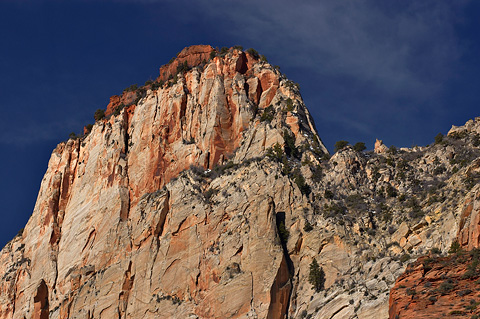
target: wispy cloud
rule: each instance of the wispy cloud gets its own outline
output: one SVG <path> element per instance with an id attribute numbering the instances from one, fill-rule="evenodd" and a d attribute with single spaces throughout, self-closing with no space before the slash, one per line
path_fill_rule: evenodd
<path id="1" fill-rule="evenodd" d="M 240 2 L 220 1 L 202 2 L 198 9 L 219 19 L 231 20 L 233 28 L 225 28 L 226 31 L 257 45 L 267 51 L 274 52 L 280 48 L 282 52 L 278 56 L 290 65 L 301 67 L 307 65 L 316 73 L 326 75 L 345 75 L 367 83 L 389 94 L 413 94 L 419 97 L 426 97 L 440 90 L 440 79 L 448 76 L 451 64 L 456 60 L 459 54 L 453 28 L 455 22 L 457 9 L 462 3 L 431 1 L 403 1 L 396 4 L 384 5 L 377 1 L 331 0 L 327 1 L 304 1 L 300 2 L 286 1 L 244 1 Z"/>
<path id="2" fill-rule="evenodd" d="M 197 32 L 203 28 L 217 37 L 247 43 L 275 58 L 278 64 L 301 68 L 308 66 L 309 70 L 321 76 L 346 76 L 371 86 L 384 94 L 413 96 L 419 98 L 430 98 L 442 89 L 442 80 L 450 75 L 453 65 L 461 53 L 455 35 L 454 26 L 458 19 L 458 12 L 469 0 L 462 0 L 453 2 L 436 0 L 389 2 L 370 0 L 355 0 L 293 1 L 289 0 L 261 1 L 248 0 L 240 1 L 210 0 L 189 1 L 183 0 L 109 0 L 122 3 L 167 5 L 179 19 L 192 23 L 192 17 L 201 18 L 210 25 L 196 26 Z"/>

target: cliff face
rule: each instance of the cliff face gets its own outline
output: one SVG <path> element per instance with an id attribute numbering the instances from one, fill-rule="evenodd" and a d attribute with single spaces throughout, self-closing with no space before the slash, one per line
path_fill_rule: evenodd
<path id="1" fill-rule="evenodd" d="M 456 206 L 450 205 L 446 207 L 453 212 L 456 222 L 453 226 L 453 231 L 456 235 L 452 240 L 452 244 L 448 252 L 444 248 L 442 257 L 432 253 L 408 265 L 407 269 L 396 281 L 390 295 L 390 318 L 425 318 L 453 316 L 467 318 L 473 318 L 480 315 L 477 300 L 479 296 L 477 292 L 480 237 L 480 189 L 478 183 L 480 171 L 477 149 L 480 144 L 480 118 L 476 118 L 459 127 L 453 126 L 447 137 L 452 145 L 447 146 L 448 151 L 449 163 L 460 164 L 463 168 L 449 179 L 449 186 L 455 190 L 455 194 L 459 199 Z M 444 188 L 432 195 L 441 196 L 440 200 L 445 200 Z"/>
<path id="2" fill-rule="evenodd" d="M 3 249 L 0 264 L 2 277 L 0 303 L 0 318 L 87 318 L 230 317 L 278 317 L 286 313 L 292 288 L 288 257 L 278 236 L 276 215 L 280 210 L 290 227 L 293 211 L 302 205 L 301 194 L 288 178 L 276 175 L 274 168 L 262 167 L 255 158 L 264 156 L 267 149 L 277 143 L 283 146 L 285 133 L 292 137 L 298 145 L 315 140 L 318 153 L 326 152 L 317 135 L 297 90 L 271 66 L 239 50 L 232 50 L 201 65 L 195 54 L 203 47 L 186 48 L 179 58 L 194 64 L 176 75 L 176 79 L 157 87 L 153 84 L 143 88 L 145 95 L 135 104 L 129 105 L 107 119 L 97 122 L 88 136 L 81 140 L 69 140 L 58 145 L 51 156 L 34 211 L 22 235 L 15 238 Z M 268 105 L 269 119 L 261 121 L 260 117 Z M 180 173 L 191 166 L 199 167 L 192 171 Z M 219 167 L 226 174 L 216 177 Z"/>
<path id="3" fill-rule="evenodd" d="M 431 146 L 408 149 L 388 148 L 377 140 L 374 152 L 366 153 L 347 146 L 330 157 L 322 143 L 296 86 L 254 52 L 235 49 L 217 51 L 208 46 L 194 46 L 182 50 L 175 60 L 161 68 L 158 80 L 141 87 L 132 87 L 109 100 L 106 119 L 97 121 L 87 136 L 59 144 L 52 154 L 32 215 L 23 232 L 6 245 L 0 255 L 0 318 L 301 318 L 386 318 L 404 307 L 401 290 L 390 290 L 403 273 L 408 261 L 423 255 L 433 248 L 445 254 L 455 239 L 466 248 L 478 247 L 478 163 L 480 139 L 477 120 L 457 128 Z M 314 258 L 325 272 L 324 289 L 316 293 L 309 281 L 310 268 Z"/>

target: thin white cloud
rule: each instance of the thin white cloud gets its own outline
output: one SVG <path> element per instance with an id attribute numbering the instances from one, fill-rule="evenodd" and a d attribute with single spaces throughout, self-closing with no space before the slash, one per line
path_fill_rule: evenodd
<path id="1" fill-rule="evenodd" d="M 421 5 L 416 2 L 406 1 L 391 8 L 378 6 L 379 1 L 346 1 L 330 0 L 318 2 L 308 1 L 298 2 L 288 1 L 264 2 L 244 1 L 240 2 L 218 1 L 206 1 L 199 4 L 197 9 L 218 19 L 224 17 L 232 22 L 232 28 L 225 30 L 261 47 L 265 51 L 274 52 L 282 47 L 282 53 L 278 55 L 284 64 L 301 67 L 307 65 L 316 73 L 336 76 L 345 75 L 369 83 L 375 87 L 390 94 L 405 94 L 426 98 L 437 93 L 441 88 L 441 79 L 448 76 L 452 65 L 459 56 L 458 47 L 453 28 L 456 18 L 456 8 L 462 4 L 436 1 L 422 1 Z"/>

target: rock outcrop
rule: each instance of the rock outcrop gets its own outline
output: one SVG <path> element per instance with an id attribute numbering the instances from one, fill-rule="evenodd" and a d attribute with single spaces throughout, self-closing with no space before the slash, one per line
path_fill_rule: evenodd
<path id="1" fill-rule="evenodd" d="M 80 317 L 97 318 L 246 317 L 275 318 L 283 316 L 289 308 L 294 268 L 278 234 L 277 216 L 280 212 L 287 227 L 295 227 L 294 212 L 305 205 L 302 195 L 287 176 L 278 176 L 274 168 L 258 162 L 273 145 L 284 145 L 286 136 L 292 138 L 295 145 L 314 144 L 319 155 L 328 153 L 314 130 L 313 123 L 296 89 L 273 67 L 239 50 L 232 50 L 199 66 L 194 66 L 211 50 L 203 46 L 184 49 L 168 71 L 183 60 L 194 65 L 174 75 L 176 79 L 157 87 L 151 84 L 125 93 L 123 97 L 113 97 L 109 105 L 111 116 L 96 123 L 88 136 L 59 144 L 52 154 L 32 216 L 23 233 L 14 239 L 2 250 L 0 272 L 2 276 L 0 318 L 73 318 Z M 145 94 L 142 98 L 111 113 L 112 105 L 129 101 Z M 313 157 L 308 149 L 303 155 Z"/>
<path id="2" fill-rule="evenodd" d="M 391 292 L 389 318 L 477 318 L 480 314 L 480 293 L 478 289 L 478 251 L 468 252 L 461 251 L 448 257 L 439 257 L 434 255 L 423 257 L 408 265 L 406 272 L 400 276 Z"/>
<path id="3" fill-rule="evenodd" d="M 378 154 L 385 153 L 388 149 L 388 147 L 384 144 L 382 140 L 380 140 L 376 139 L 376 141 L 374 145 L 374 152 Z"/>
<path id="4" fill-rule="evenodd" d="M 140 87 L 133 86 L 111 99 L 104 119 L 97 121 L 87 136 L 60 143 L 52 153 L 33 213 L 24 230 L 3 248 L 0 254 L 0 318 L 386 318 L 403 307 L 401 290 L 389 293 L 408 262 L 435 248 L 444 255 L 456 239 L 466 248 L 478 247 L 478 182 L 476 158 L 480 155 L 479 142 L 474 124 L 469 130 L 461 128 L 431 146 L 411 149 L 382 148 L 383 152 L 360 152 L 349 146 L 330 156 L 318 135 L 296 85 L 252 51 L 235 48 L 218 51 L 208 46 L 195 46 L 181 50 L 176 59 L 161 68 L 159 78 Z M 324 271 L 325 279 L 321 292 L 312 288 L 309 269 L 314 258 Z"/>

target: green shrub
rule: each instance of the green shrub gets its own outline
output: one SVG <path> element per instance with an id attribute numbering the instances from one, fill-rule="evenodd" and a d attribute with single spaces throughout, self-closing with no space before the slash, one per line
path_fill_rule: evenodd
<path id="1" fill-rule="evenodd" d="M 299 84 L 294 82 L 290 80 L 287 80 L 285 83 L 286 87 L 293 90 L 300 90 L 300 86 Z"/>
<path id="2" fill-rule="evenodd" d="M 285 155 L 282 159 L 282 174 L 286 176 L 290 174 L 291 172 L 291 167 L 290 163 Z"/>
<path id="3" fill-rule="evenodd" d="M 266 156 L 278 162 L 282 162 L 283 158 L 285 155 L 284 151 L 278 143 L 277 143 L 272 146 L 266 150 Z"/>
<path id="4" fill-rule="evenodd" d="M 472 139 L 472 145 L 476 147 L 480 146 L 480 135 L 478 134 L 477 134 L 473 136 Z"/>
<path id="5" fill-rule="evenodd" d="M 334 197 L 334 196 L 333 192 L 327 189 L 326 191 L 325 189 L 324 196 L 327 199 L 333 199 Z"/>
<path id="6" fill-rule="evenodd" d="M 448 252 L 451 254 L 455 254 L 462 251 L 461 245 L 459 244 L 457 240 L 456 240 L 452 242 L 450 248 Z"/>
<path id="7" fill-rule="evenodd" d="M 465 131 L 457 132 L 453 132 L 448 136 L 450 137 L 457 140 L 462 139 L 468 136 L 468 135 L 467 131 L 463 130 Z"/>
<path id="8" fill-rule="evenodd" d="M 348 141 L 342 140 L 338 141 L 337 141 L 334 146 L 334 152 L 337 152 L 343 149 L 349 144 Z"/>
<path id="9" fill-rule="evenodd" d="M 319 183 L 321 180 L 323 176 L 323 171 L 321 166 L 320 165 L 316 165 L 313 167 L 311 167 L 312 173 L 312 180 L 317 183 Z"/>
<path id="10" fill-rule="evenodd" d="M 310 194 L 311 190 L 310 186 L 307 184 L 306 183 L 305 179 L 301 173 L 298 169 L 293 172 L 294 181 L 300 189 L 301 193 L 308 196 Z"/>
<path id="11" fill-rule="evenodd" d="M 127 92 L 131 91 L 132 92 L 138 89 L 138 85 L 136 84 L 132 84 L 132 85 L 124 89 L 123 92 Z"/>
<path id="12" fill-rule="evenodd" d="M 435 137 L 435 144 L 441 144 L 443 141 L 443 137 L 444 137 L 442 133 L 438 133 Z"/>
<path id="13" fill-rule="evenodd" d="M 188 71 L 190 69 L 188 65 L 188 62 L 186 61 L 184 61 L 184 63 L 178 65 L 177 68 L 177 74 L 180 73 L 182 73 Z"/>
<path id="14" fill-rule="evenodd" d="M 313 228 L 313 227 L 307 219 L 305 222 L 304 228 L 303 228 L 305 232 L 309 232 L 314 229 Z"/>
<path id="15" fill-rule="evenodd" d="M 161 80 L 157 82 L 153 82 L 151 85 L 151 89 L 153 90 L 157 90 L 159 88 L 163 87 L 164 83 L 165 82 Z"/>
<path id="16" fill-rule="evenodd" d="M 346 197 L 345 202 L 348 207 L 352 209 L 361 210 L 365 208 L 366 208 L 365 202 L 362 196 L 358 194 L 353 194 Z"/>
<path id="17" fill-rule="evenodd" d="M 286 101 L 286 111 L 288 112 L 292 112 L 294 109 L 293 100 L 290 98 L 289 97 Z"/>
<path id="18" fill-rule="evenodd" d="M 434 176 L 435 175 L 439 175 L 446 171 L 446 170 L 445 166 L 441 165 L 437 166 L 433 171 Z"/>
<path id="19" fill-rule="evenodd" d="M 452 279 L 447 279 L 446 281 L 442 282 L 438 288 L 438 291 L 443 295 L 447 294 L 452 291 L 455 287 L 454 283 Z"/>
<path id="20" fill-rule="evenodd" d="M 394 167 L 395 166 L 393 158 L 389 157 L 387 157 L 386 161 L 387 165 Z"/>
<path id="21" fill-rule="evenodd" d="M 87 136 L 91 131 L 93 127 L 93 124 L 88 124 L 85 126 L 86 132 Z"/>
<path id="22" fill-rule="evenodd" d="M 126 106 L 122 103 L 123 104 L 119 104 L 115 109 L 113 113 L 114 116 L 118 116 L 125 107 Z"/>
<path id="23" fill-rule="evenodd" d="M 395 197 L 397 196 L 397 192 L 395 188 L 391 185 L 389 183 L 386 188 L 386 192 L 388 197 Z"/>
<path id="24" fill-rule="evenodd" d="M 400 259 L 401 262 L 404 263 L 412 258 L 411 257 L 409 254 L 405 254 L 401 256 Z"/>
<path id="25" fill-rule="evenodd" d="M 360 152 L 364 151 L 366 148 L 365 143 L 363 142 L 357 142 L 353 147 L 353 148 L 355 151 Z"/>
<path id="26" fill-rule="evenodd" d="M 97 109 L 94 114 L 94 117 L 95 121 L 99 121 L 105 118 L 105 111 L 102 109 Z"/>
<path id="27" fill-rule="evenodd" d="M 388 152 L 388 153 L 392 154 L 396 154 L 397 152 L 397 148 L 393 145 L 389 147 Z"/>
<path id="28" fill-rule="evenodd" d="M 222 47 L 220 50 L 220 55 L 222 55 L 222 56 L 228 53 L 229 52 L 229 48 L 227 47 Z"/>
<path id="29" fill-rule="evenodd" d="M 416 295 L 417 293 L 415 289 L 413 288 L 407 288 L 406 290 L 406 294 L 409 295 Z"/>
<path id="30" fill-rule="evenodd" d="M 252 48 L 250 48 L 245 51 L 250 54 L 253 58 L 258 59 L 259 59 L 259 56 L 258 52 L 254 49 Z"/>
<path id="31" fill-rule="evenodd" d="M 211 198 L 219 192 L 219 190 L 217 189 L 213 189 L 211 188 L 209 189 L 203 193 L 204 198 L 206 202 L 210 202 Z"/>
<path id="32" fill-rule="evenodd" d="M 467 191 L 469 191 L 474 187 L 477 182 L 476 180 L 476 176 L 467 176 L 467 177 L 463 179 L 463 183 Z"/>
<path id="33" fill-rule="evenodd" d="M 324 217 L 334 217 L 343 215 L 346 211 L 346 207 L 343 206 L 343 205 L 335 203 L 334 203 L 329 206 L 330 205 L 325 205 L 324 208 L 325 212 L 324 213 Z"/>
<path id="34" fill-rule="evenodd" d="M 278 226 L 279 235 L 282 242 L 286 244 L 288 240 L 289 236 L 289 232 L 286 228 L 285 225 L 286 224 L 282 221 L 281 220 Z"/>
<path id="35" fill-rule="evenodd" d="M 260 121 L 263 122 L 265 121 L 269 123 L 273 120 L 274 116 L 274 109 L 272 105 L 266 107 L 263 112 L 260 118 Z"/>
<path id="36" fill-rule="evenodd" d="M 325 274 L 323 270 L 318 264 L 315 258 L 314 258 L 310 264 L 310 268 L 308 280 L 312 287 L 316 292 L 322 291 L 324 289 L 325 279 Z"/>
<path id="37" fill-rule="evenodd" d="M 295 145 L 295 137 L 293 133 L 291 135 L 287 129 L 284 129 L 283 132 L 283 136 L 285 143 L 285 154 L 286 152 L 287 156 L 294 157 L 298 157 L 299 153 L 299 152 L 296 146 Z"/>

